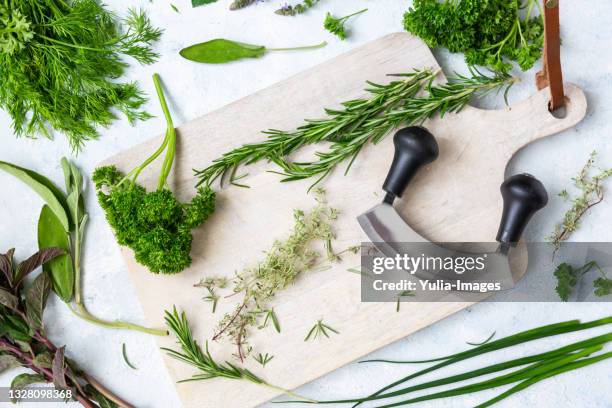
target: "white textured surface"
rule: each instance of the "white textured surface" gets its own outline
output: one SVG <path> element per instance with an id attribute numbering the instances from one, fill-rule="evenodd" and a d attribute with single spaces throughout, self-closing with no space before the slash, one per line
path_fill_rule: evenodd
<path id="1" fill-rule="evenodd" d="M 227 12 L 228 0 L 192 10 L 187 0 L 174 0 L 181 13 L 175 13 L 166 1 L 111 1 L 107 4 L 122 13 L 129 4 L 148 9 L 155 24 L 167 29 L 157 50 L 164 56 L 157 64 L 147 67 L 135 67 L 128 73 L 150 94 L 154 94 L 150 74 L 158 71 L 164 80 L 176 124 L 187 121 L 384 34 L 402 30 L 401 17 L 408 3 L 390 0 L 348 2 L 328 0 L 306 15 L 295 18 L 277 17 L 271 12 L 283 2 L 272 0 L 240 12 Z M 535 240 L 543 238 L 563 214 L 565 206 L 555 195 L 582 166 L 590 151 L 597 149 L 602 166 L 612 162 L 611 130 L 608 124 L 612 97 L 612 58 L 608 52 L 612 43 L 612 29 L 607 18 L 612 12 L 612 5 L 599 0 L 588 5 L 584 2 L 562 2 L 563 59 L 565 79 L 583 87 L 589 100 L 589 111 L 586 119 L 575 129 L 539 142 L 520 152 L 510 164 L 511 171 L 529 171 L 543 181 L 551 194 L 550 217 L 539 217 L 527 233 Z M 103 330 L 74 318 L 62 303 L 52 297 L 46 317 L 51 337 L 58 344 L 66 344 L 69 356 L 116 392 L 139 407 L 163 408 L 180 406 L 152 338 L 136 333 Z M 376 353 L 376 357 L 428 356 L 462 349 L 464 341 L 479 341 L 496 329 L 499 336 L 547 323 L 574 318 L 587 320 L 609 315 L 612 309 L 608 303 L 577 304 L 539 303 L 487 303 L 472 307 Z M 93 220 L 88 228 L 84 270 L 85 301 L 93 312 L 101 316 L 139 321 L 142 314 L 127 273 L 102 214 L 91 193 L 88 197 L 88 210 Z M 500 406 L 552 406 L 609 407 L 612 403 L 612 385 L 611 362 L 607 362 L 545 381 L 505 401 Z M 20 260 L 36 250 L 36 219 L 42 202 L 25 187 L 8 175 L 0 174 L 0 251 L 15 245 Z M 270 54 L 261 60 L 246 61 L 221 67 L 194 64 L 180 58 L 176 52 L 186 44 L 221 37 L 279 47 L 288 45 L 317 43 L 325 39 L 331 43 L 327 48 L 311 52 Z M 362 395 L 392 381 L 410 371 L 408 367 L 352 364 L 302 388 L 299 392 L 317 398 L 326 398 Z M 0 158 L 43 173 L 60 183 L 62 179 L 59 159 L 70 152 L 61 135 L 56 141 L 16 139 L 11 135 L 8 116 L 0 112 L 0 129 L 4 129 Z M 90 143 L 75 160 L 87 172 L 91 172 L 98 161 L 161 132 L 164 125 L 158 118 L 132 128 L 123 120 L 103 131 L 100 141 Z M 575 240 L 612 241 L 611 199 L 595 208 L 574 236 Z M 369 6 L 369 11 L 351 22 L 353 34 L 350 40 L 341 43 L 320 28 L 326 10 L 341 15 Z M 522 75 L 523 82 L 511 91 L 511 101 L 523 99 L 533 92 L 533 71 Z M 421 406 L 467 407 L 493 394 L 439 401 Z M 464 68 L 462 57 L 437 51 L 436 55 L 447 73 Z M 130 359 L 140 370 L 134 371 L 127 367 L 121 357 L 121 343 L 126 343 Z M 564 340 L 550 339 L 545 347 L 539 342 L 540 351 L 585 335 L 580 334 Z M 16 371 L 0 375 L 0 386 L 8 385 Z M 487 356 L 476 362 L 481 365 L 494 362 Z M 157 103 L 153 99 L 149 111 L 159 113 Z M 487 106 L 498 106 L 503 102 L 487 100 Z"/>

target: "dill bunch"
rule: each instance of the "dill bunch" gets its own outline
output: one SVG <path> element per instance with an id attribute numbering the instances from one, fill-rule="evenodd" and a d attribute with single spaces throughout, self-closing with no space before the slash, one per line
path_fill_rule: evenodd
<path id="1" fill-rule="evenodd" d="M 234 311 L 225 315 L 218 324 L 218 328 L 213 340 L 224 338 L 230 339 L 237 347 L 236 357 L 243 361 L 252 349 L 248 344 L 249 329 L 256 327 L 265 327 L 268 320 L 272 319 L 277 331 L 280 331 L 276 317 L 269 304 L 278 291 L 294 283 L 298 276 L 317 267 L 321 254 L 312 247 L 315 242 L 322 241 L 326 250 L 328 262 L 337 260 L 339 255 L 333 252 L 332 243 L 335 236 L 332 226 L 338 215 L 337 210 L 329 207 L 325 200 L 325 192 L 318 188 L 314 192 L 317 205 L 309 212 L 294 210 L 295 223 L 292 233 L 284 240 L 276 240 L 263 261 L 236 274 L 233 280 L 233 294 L 243 293 L 243 298 Z"/>
<path id="2" fill-rule="evenodd" d="M 119 81 L 128 65 L 122 58 L 128 56 L 143 64 L 153 63 L 158 57 L 150 45 L 159 39 L 162 30 L 153 28 L 147 16 L 142 12 L 130 10 L 126 18 L 122 20 L 95 0 L 7 0 L 0 6 L 0 107 L 8 112 L 12 119 L 13 132 L 18 136 L 33 137 L 42 135 L 51 139 L 54 131 L 65 135 L 74 151 L 79 151 L 86 141 L 98 138 L 97 128 L 109 126 L 117 117 L 117 112 L 121 112 L 131 123 L 149 118 L 149 114 L 140 109 L 146 99 L 135 83 Z"/>

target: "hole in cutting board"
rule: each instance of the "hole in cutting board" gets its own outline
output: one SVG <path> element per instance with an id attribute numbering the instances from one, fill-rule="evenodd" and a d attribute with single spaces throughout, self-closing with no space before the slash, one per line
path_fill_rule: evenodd
<path id="1" fill-rule="evenodd" d="M 550 110 L 550 101 L 549 104 L 549 111 L 552 116 L 558 119 L 563 119 L 567 117 L 568 110 L 567 107 L 570 102 L 569 98 L 565 97 L 565 105 L 560 107 L 555 110 Z"/>

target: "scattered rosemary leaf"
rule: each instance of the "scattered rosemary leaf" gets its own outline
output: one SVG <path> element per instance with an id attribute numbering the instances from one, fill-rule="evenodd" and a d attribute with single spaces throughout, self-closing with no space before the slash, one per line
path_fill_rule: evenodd
<path id="1" fill-rule="evenodd" d="M 399 312 L 400 310 L 401 297 L 410 297 L 415 296 L 414 293 L 414 292 L 408 290 L 400 293 L 397 298 L 396 305 L 396 312 Z"/>
<path id="2" fill-rule="evenodd" d="M 177 13 L 181 13 L 180 12 L 177 6 L 171 3 L 170 5 L 173 10 Z"/>
<path id="3" fill-rule="evenodd" d="M 305 342 L 310 340 L 314 340 L 318 337 L 324 336 L 328 338 L 330 337 L 329 332 L 336 333 L 334 334 L 339 334 L 339 331 L 324 323 L 320 318 L 310 330 L 304 339 Z"/>
<path id="4" fill-rule="evenodd" d="M 572 206 L 566 213 L 562 222 L 557 225 L 553 233 L 547 238 L 554 246 L 556 251 L 560 247 L 561 243 L 565 241 L 570 237 L 572 233 L 578 229 L 582 218 L 591 208 L 603 201 L 604 197 L 604 190 L 602 184 L 604 180 L 612 176 L 612 168 L 600 171 L 597 175 L 591 176 L 594 166 L 597 153 L 593 151 L 588 160 L 578 175 L 573 180 L 575 187 L 581 192 L 573 198 L 565 189 L 558 195 L 571 202 L 572 200 Z"/>
<path id="5" fill-rule="evenodd" d="M 266 364 L 270 362 L 274 357 L 273 355 L 268 355 L 270 354 L 266 353 L 263 356 L 260 352 L 258 355 L 253 357 L 255 361 L 256 361 L 264 367 L 266 366 Z"/>
<path id="6" fill-rule="evenodd" d="M 126 344 L 124 343 L 122 343 L 122 355 L 125 362 L 129 367 L 135 370 L 139 369 L 138 368 L 132 364 L 128 358 L 126 348 Z"/>
<path id="7" fill-rule="evenodd" d="M 472 346 L 479 346 L 483 345 L 487 343 L 495 337 L 496 331 L 494 331 L 487 339 L 482 342 L 478 343 L 468 342 L 465 343 Z"/>
<path id="8" fill-rule="evenodd" d="M 321 254 L 312 248 L 316 242 L 322 242 L 328 253 L 325 263 L 335 261 L 340 257 L 331 250 L 331 241 L 336 238 L 331 225 L 338 216 L 338 212 L 326 204 L 324 190 L 316 189 L 313 194 L 318 204 L 309 212 L 294 210 L 295 225 L 292 232 L 287 239 L 275 241 L 263 261 L 236 274 L 233 280 L 232 295 L 242 294 L 242 299 L 232 313 L 227 313 L 219 323 L 213 340 L 224 338 L 231 340 L 237 347 L 236 357 L 242 361 L 251 350 L 248 344 L 249 329 L 256 327 L 264 327 L 271 320 L 276 330 L 280 332 L 280 325 L 274 312 L 268 305 L 279 291 L 295 282 L 300 274 L 317 269 L 320 265 Z"/>

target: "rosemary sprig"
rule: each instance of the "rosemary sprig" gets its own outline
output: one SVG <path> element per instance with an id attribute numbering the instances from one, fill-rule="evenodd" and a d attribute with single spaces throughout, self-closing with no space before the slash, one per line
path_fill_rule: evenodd
<path id="1" fill-rule="evenodd" d="M 281 387 L 270 384 L 249 370 L 244 368 L 238 367 L 226 361 L 221 363 L 215 361 L 208 348 L 208 342 L 206 342 L 205 350 L 201 349 L 197 342 L 193 337 L 187 318 L 184 312 L 179 313 L 175 306 L 172 312 L 166 311 L 165 316 L 165 320 L 167 325 L 176 338 L 181 350 L 177 351 L 169 348 L 161 348 L 172 357 L 196 368 L 200 371 L 191 377 L 179 382 L 206 380 L 216 378 L 223 378 L 237 380 L 245 380 L 255 384 L 276 390 L 291 396 L 299 400 L 307 402 L 314 402 L 314 401 L 294 393 Z"/>
<path id="2" fill-rule="evenodd" d="M 339 335 L 339 331 L 324 323 L 320 318 L 310 330 L 307 335 L 304 339 L 305 342 L 310 340 L 310 339 L 314 340 L 318 337 L 324 336 L 328 338 L 330 337 L 329 333 L 331 332 Z"/>
<path id="3" fill-rule="evenodd" d="M 591 173 L 594 166 L 597 153 L 593 150 L 588 160 L 578 175 L 573 180 L 575 186 L 580 190 L 580 194 L 575 197 L 571 197 L 567 190 L 563 190 L 558 196 L 572 201 L 572 206 L 566 213 L 562 222 L 556 225 L 554 232 L 547 238 L 554 246 L 556 251 L 560 246 L 562 242 L 567 240 L 575 230 L 579 227 L 581 218 L 593 207 L 603 201 L 604 197 L 604 190 L 602 184 L 604 180 L 612 176 L 612 169 L 601 170 L 598 174 L 591 176 Z"/>
<path id="4" fill-rule="evenodd" d="M 253 357 L 255 361 L 257 361 L 263 367 L 265 367 L 267 363 L 269 363 L 274 357 L 273 355 L 269 355 L 268 353 L 263 354 L 263 356 L 260 352 L 258 355 Z"/>
<path id="5" fill-rule="evenodd" d="M 268 323 L 271 321 L 275 330 L 279 333 L 281 332 L 281 328 L 276 314 L 274 310 L 274 308 L 271 308 L 266 311 L 265 312 L 265 317 L 263 322 L 258 328 L 258 329 L 262 329 L 266 327 L 267 327 Z"/>
<path id="6" fill-rule="evenodd" d="M 227 175 L 231 180 L 241 165 L 247 165 L 264 160 L 273 162 L 280 166 L 284 181 L 299 180 L 317 176 L 316 184 L 324 178 L 340 163 L 348 160 L 347 171 L 363 147 L 370 143 L 376 144 L 395 128 L 403 124 L 419 124 L 435 115 L 460 111 L 475 96 L 480 96 L 505 88 L 505 94 L 514 82 L 513 78 L 503 73 L 488 77 L 473 69 L 471 77 L 457 75 L 444 85 L 434 86 L 432 81 L 438 73 L 425 69 L 406 74 L 392 75 L 400 79 L 385 85 L 368 82 L 369 99 L 358 99 L 344 102 L 341 109 L 326 109 L 328 117 L 324 119 L 310 120 L 292 132 L 272 129 L 262 132 L 268 136 L 264 142 L 246 144 L 224 154 L 205 169 L 195 171 L 199 179 L 198 185 L 205 183 L 209 185 L 219 178 L 223 182 Z M 316 154 L 317 161 L 299 163 L 290 161 L 288 156 L 305 146 L 322 142 L 332 142 L 330 150 Z M 415 96 L 423 89 L 427 91 L 427 95 L 420 97 Z"/>

